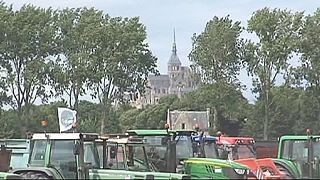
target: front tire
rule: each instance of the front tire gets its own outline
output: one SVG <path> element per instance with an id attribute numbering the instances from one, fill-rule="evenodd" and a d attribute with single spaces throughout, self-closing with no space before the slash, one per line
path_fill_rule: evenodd
<path id="1" fill-rule="evenodd" d="M 277 164 L 276 165 L 277 169 L 279 170 L 281 174 L 285 174 L 283 176 L 283 178 L 288 179 L 296 179 L 290 172 L 288 169 L 281 165 Z"/>

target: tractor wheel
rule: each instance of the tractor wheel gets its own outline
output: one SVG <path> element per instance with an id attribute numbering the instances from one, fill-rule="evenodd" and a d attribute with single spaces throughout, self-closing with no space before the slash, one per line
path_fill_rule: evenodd
<path id="1" fill-rule="evenodd" d="M 50 178 L 45 174 L 40 172 L 31 171 L 27 171 L 29 172 L 24 172 L 19 175 L 24 179 L 52 179 Z"/>
<path id="2" fill-rule="evenodd" d="M 281 165 L 277 164 L 276 165 L 277 169 L 279 170 L 281 174 L 284 174 L 284 179 L 295 179 L 291 173 L 290 173 L 288 169 Z"/>

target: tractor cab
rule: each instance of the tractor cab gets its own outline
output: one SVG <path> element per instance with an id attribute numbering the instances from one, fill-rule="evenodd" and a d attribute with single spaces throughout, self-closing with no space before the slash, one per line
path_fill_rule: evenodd
<path id="1" fill-rule="evenodd" d="M 157 166 L 155 166 L 147 155 L 145 139 L 141 137 L 133 136 L 129 136 L 126 134 L 108 134 L 110 135 L 101 136 L 96 142 L 98 149 L 99 155 L 102 162 L 100 165 L 104 169 L 126 170 L 131 171 L 150 172 L 154 175 L 155 179 L 189 179 L 190 177 L 189 175 L 185 174 L 158 172 Z"/>
<path id="2" fill-rule="evenodd" d="M 157 168 L 161 172 L 176 172 L 188 174 L 194 177 L 208 179 L 226 179 L 234 177 L 233 173 L 237 174 L 242 178 L 246 177 L 250 169 L 246 166 L 235 162 L 216 159 L 202 158 L 198 158 L 199 153 L 205 153 L 199 150 L 198 142 L 199 143 L 206 139 L 212 143 L 210 138 L 197 139 L 197 132 L 190 130 L 174 130 L 164 129 L 162 130 L 129 130 L 126 132 L 130 135 L 143 137 L 148 145 L 146 148 L 149 159 Z M 227 168 L 231 169 L 231 172 L 222 170 Z M 234 171 L 239 168 L 242 171 Z"/>
<path id="3" fill-rule="evenodd" d="M 98 148 L 99 156 L 104 157 L 101 164 L 104 169 L 121 169 L 125 170 L 144 171 L 153 171 L 152 166 L 150 168 L 148 161 L 146 153 L 145 146 L 143 138 L 135 137 L 130 137 L 126 135 L 107 135 L 102 137 L 98 140 L 96 142 Z"/>
<path id="4" fill-rule="evenodd" d="M 255 142 L 253 138 L 247 137 L 232 137 L 220 136 L 216 139 L 218 139 L 216 143 L 218 147 L 219 154 L 223 159 L 236 160 L 241 159 L 256 158 L 255 147 Z"/>
<path id="5" fill-rule="evenodd" d="M 129 179 L 139 177 L 143 179 L 154 178 L 154 177 L 151 173 L 147 173 L 135 171 L 117 170 L 109 169 L 101 169 L 99 156 L 95 141 L 99 138 L 99 135 L 94 133 L 34 133 L 31 137 L 32 145 L 31 151 L 27 168 L 20 168 L 12 170 L 13 173 L 20 174 L 23 178 L 32 179 Z"/>
<path id="6" fill-rule="evenodd" d="M 10 173 L 9 173 L 11 166 L 10 168 L 10 163 L 12 150 L 5 149 L 7 148 L 2 144 L 0 148 L 0 179 L 22 179 L 22 177 L 16 174 Z"/>
<path id="7" fill-rule="evenodd" d="M 264 179 L 278 179 L 282 177 L 282 175 L 276 166 L 271 158 L 257 159 L 256 160 L 255 142 L 253 138 L 247 137 L 233 137 L 219 136 L 217 142 L 216 142 L 218 147 L 219 155 L 222 159 L 226 159 L 234 161 L 248 166 L 252 170 L 248 176 L 251 178 Z"/>
<path id="8" fill-rule="evenodd" d="M 185 159 L 193 157 L 195 153 L 193 147 L 192 139 L 191 135 L 192 135 L 194 131 L 183 130 L 179 131 L 167 130 L 129 130 L 126 132 L 130 135 L 138 136 L 142 137 L 148 145 L 146 146 L 147 154 L 151 162 L 156 166 L 159 171 L 166 172 L 176 172 L 176 168 L 179 163 Z"/>
<path id="9" fill-rule="evenodd" d="M 300 179 L 303 178 L 313 179 L 316 178 L 316 179 L 320 178 L 320 135 L 312 135 L 308 133 L 305 135 L 285 135 L 279 138 L 279 143 L 278 158 L 274 160 L 277 166 L 285 172 L 287 176 Z"/>
<path id="10" fill-rule="evenodd" d="M 192 137 L 193 147 L 195 150 L 193 151 L 197 153 L 198 154 L 193 157 L 202 157 L 218 159 L 219 157 L 217 143 L 216 145 L 217 138 L 209 135 L 193 135 Z"/>
<path id="11" fill-rule="evenodd" d="M 78 133 L 35 133 L 32 137 L 32 141 L 33 145 L 29 157 L 28 167 L 37 169 L 43 167 L 54 169 L 56 174 L 61 178 L 73 179 L 82 178 L 89 178 L 89 169 L 99 168 L 99 158 L 93 143 L 94 139 L 98 138 L 98 134 Z M 19 174 L 24 172 L 16 168 L 14 172 Z M 50 176 L 53 174 L 48 174 L 46 175 Z M 81 171 L 78 169 L 82 169 Z"/>

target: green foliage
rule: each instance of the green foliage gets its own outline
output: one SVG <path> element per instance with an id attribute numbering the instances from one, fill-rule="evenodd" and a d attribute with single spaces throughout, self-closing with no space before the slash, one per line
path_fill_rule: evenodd
<path id="1" fill-rule="evenodd" d="M 210 120 L 211 124 L 215 123 L 216 129 L 213 131 L 219 130 L 230 133 L 230 132 L 235 131 L 236 134 L 237 129 L 232 129 L 233 124 L 240 127 L 244 120 L 247 116 L 247 110 L 249 107 L 247 100 L 243 97 L 241 92 L 236 85 L 232 85 L 225 83 L 221 82 L 210 85 L 206 85 L 188 94 L 183 98 L 181 99 L 181 103 L 180 110 L 185 110 L 206 111 L 207 108 L 210 108 Z M 217 111 L 216 113 L 217 119 L 214 119 L 214 107 Z"/>
<path id="2" fill-rule="evenodd" d="M 48 70 L 47 57 L 57 54 L 57 39 L 55 33 L 57 29 L 55 25 L 54 16 L 55 12 L 51 9 L 46 10 L 29 5 L 25 5 L 18 11 L 14 11 L 10 8 L 0 12 L 4 15 L 0 17 L 0 21 L 5 23 L 1 26 L 0 37 L 0 61 L 6 66 L 2 66 L 6 75 L 4 79 L 3 79 L 9 89 L 9 93 L 12 94 L 11 105 L 14 108 L 18 110 L 18 116 L 20 128 L 23 136 L 25 130 L 29 125 L 28 107 L 38 98 L 40 98 L 45 102 L 48 97 L 45 86 L 48 82 Z M 23 106 L 26 106 L 25 111 L 21 111 Z"/>
<path id="3" fill-rule="evenodd" d="M 90 73 L 88 87 L 94 92 L 91 94 L 94 98 L 98 98 L 100 102 L 105 110 L 101 122 L 101 133 L 103 133 L 106 119 L 106 115 L 109 111 L 111 102 L 117 101 L 121 103 L 123 99 L 124 92 L 135 92 L 138 90 L 143 93 L 148 74 L 158 72 L 155 70 L 156 64 L 156 59 L 148 48 L 146 41 L 145 43 L 146 36 L 145 27 L 139 22 L 139 18 L 124 18 L 118 17 L 112 18 L 107 15 L 105 15 L 102 22 L 102 27 L 97 30 L 99 35 L 95 36 L 93 40 L 94 41 L 98 42 L 98 47 L 92 55 L 92 60 L 89 65 L 89 71 L 94 73 Z"/>
<path id="4" fill-rule="evenodd" d="M 88 79 L 90 73 L 88 66 L 91 60 L 90 56 L 97 47 L 94 41 L 91 38 L 98 35 L 97 29 L 101 26 L 101 20 L 102 12 L 92 8 L 90 9 L 85 8 L 69 9 L 68 8 L 59 12 L 58 19 L 57 21 L 60 29 L 59 36 L 61 45 L 60 47 L 61 57 L 51 63 L 55 64 L 51 70 L 51 84 L 55 91 L 55 96 L 60 96 L 64 94 L 68 95 L 69 106 L 74 109 L 78 109 L 79 97 L 85 93 L 84 86 Z"/>
<path id="5" fill-rule="evenodd" d="M 0 125 L 0 138 L 17 138 L 25 135 L 23 131 L 44 132 L 39 122 L 45 118 L 49 120 L 48 132 L 59 132 L 57 107 L 71 107 L 77 109 L 81 132 L 103 132 L 114 133 L 136 128 L 151 129 L 160 129 L 165 124 L 168 110 L 187 110 L 204 111 L 210 107 L 210 122 L 216 126 L 216 130 L 220 130 L 230 135 L 249 135 L 259 138 L 275 138 L 283 134 L 294 134 L 304 133 L 306 128 L 311 128 L 316 132 L 320 132 L 320 66 L 319 62 L 320 32 L 320 9 L 304 18 L 303 13 L 285 10 L 264 8 L 256 11 L 248 21 L 247 31 L 255 35 L 258 41 L 239 39 L 242 29 L 239 22 L 231 20 L 229 16 L 220 18 L 215 17 L 207 23 L 203 32 L 192 37 L 193 48 L 189 55 L 193 72 L 198 81 L 202 80 L 205 85 L 194 91 L 179 98 L 174 94 L 160 99 L 159 104 L 149 105 L 142 109 L 136 109 L 127 104 L 124 93 L 144 92 L 148 74 L 157 73 L 156 66 L 157 58 L 153 56 L 146 41 L 146 27 L 140 22 L 139 18 L 113 17 L 93 8 L 64 9 L 59 11 L 26 5 L 17 11 L 1 2 L 0 7 Z M 249 75 L 253 77 L 254 92 L 259 99 L 251 106 L 243 96 L 237 78 L 241 60 Z M 300 53 L 301 66 L 295 69 L 290 67 L 288 61 L 296 52 Z M 93 98 L 100 99 L 98 104 L 79 100 L 81 96 L 88 94 L 90 89 Z M 62 97 L 68 95 L 67 101 L 44 104 L 49 96 Z M 277 86 L 276 81 L 282 75 L 286 84 Z M 14 109 L 2 110 L 1 106 L 10 104 Z M 38 106 L 34 105 L 35 99 L 41 99 L 44 103 Z M 115 102 L 121 106 L 116 109 L 111 105 Z M 49 84 L 52 88 L 49 93 L 46 88 Z"/>
<path id="6" fill-rule="evenodd" d="M 1 126 L 0 131 L 0 139 L 5 138 L 9 138 L 18 137 L 20 136 L 20 132 L 15 130 L 18 129 L 19 129 L 18 123 L 17 116 L 14 110 L 6 111 L 4 111 L 0 110 L 0 122 Z"/>
<path id="7" fill-rule="evenodd" d="M 240 21 L 233 22 L 228 16 L 221 18 L 215 17 L 208 22 L 206 26 L 204 31 L 199 35 L 194 34 L 192 38 L 193 48 L 189 56 L 191 61 L 193 62 L 193 66 L 201 75 L 203 82 L 210 83 L 219 81 L 230 82 L 236 82 L 240 67 L 240 62 L 238 57 L 239 43 L 239 37 L 241 32 Z"/>
<path id="8" fill-rule="evenodd" d="M 295 13 L 286 10 L 274 9 L 272 10 L 265 8 L 255 12 L 248 22 L 248 27 L 247 29 L 249 33 L 254 33 L 258 38 L 258 44 L 249 40 L 245 41 L 242 46 L 241 57 L 248 70 L 248 73 L 254 77 L 255 92 L 259 94 L 260 98 L 264 100 L 264 122 L 263 124 L 264 130 L 263 129 L 264 139 L 268 139 L 270 122 L 269 121 L 269 109 L 272 102 L 270 89 L 275 86 L 275 82 L 277 77 L 288 70 L 288 59 L 292 57 L 292 53 L 296 51 L 297 47 L 302 23 L 303 13 L 299 12 Z"/>
<path id="9" fill-rule="evenodd" d="M 320 24 L 319 26 L 320 18 L 320 9 L 317 9 L 315 13 L 306 17 L 306 21 L 302 30 L 302 35 L 301 42 L 299 50 L 301 53 L 301 66 L 297 68 L 295 76 L 299 80 L 303 82 L 302 86 L 306 87 L 309 95 L 314 98 L 311 102 L 313 102 L 312 106 L 316 106 L 315 110 L 318 115 L 314 118 L 320 121 L 320 77 L 320 70 L 319 53 L 320 37 L 317 35 L 320 31 Z M 317 123 L 313 126 L 320 129 L 320 124 Z"/>

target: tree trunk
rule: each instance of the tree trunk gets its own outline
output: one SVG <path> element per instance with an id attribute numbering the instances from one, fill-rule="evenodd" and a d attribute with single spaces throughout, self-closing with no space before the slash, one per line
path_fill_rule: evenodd
<path id="1" fill-rule="evenodd" d="M 317 114 L 317 120 L 315 126 L 316 127 L 308 127 L 310 128 L 315 131 L 311 132 L 313 133 L 320 133 L 320 121 L 319 123 L 320 119 L 320 111 L 318 111 Z"/>
<path id="2" fill-rule="evenodd" d="M 21 138 L 25 138 L 26 130 L 26 126 L 25 119 L 21 116 L 23 116 L 22 109 L 21 105 L 18 105 L 17 112 L 18 110 L 17 115 L 19 126 L 20 134 Z"/>
<path id="3" fill-rule="evenodd" d="M 218 116 L 218 111 L 216 106 L 214 106 L 213 109 L 213 122 L 212 126 L 213 132 L 217 133 L 215 132 L 217 132 L 217 128 Z"/>
<path id="4" fill-rule="evenodd" d="M 104 131 L 105 129 L 105 124 L 108 119 L 107 120 L 107 116 L 109 113 L 109 107 L 110 109 L 108 102 L 104 102 L 103 105 L 102 113 L 102 117 L 100 129 L 100 134 L 102 135 L 106 132 Z"/>
<path id="5" fill-rule="evenodd" d="M 270 91 L 266 90 L 265 98 L 265 102 L 264 106 L 265 110 L 264 120 L 263 127 L 263 138 L 264 140 L 268 140 L 268 132 L 269 116 L 269 92 Z"/>
<path id="6" fill-rule="evenodd" d="M 106 111 L 103 107 L 103 110 L 101 122 L 100 131 L 100 135 L 103 135 L 104 133 L 105 123 L 106 115 Z"/>

